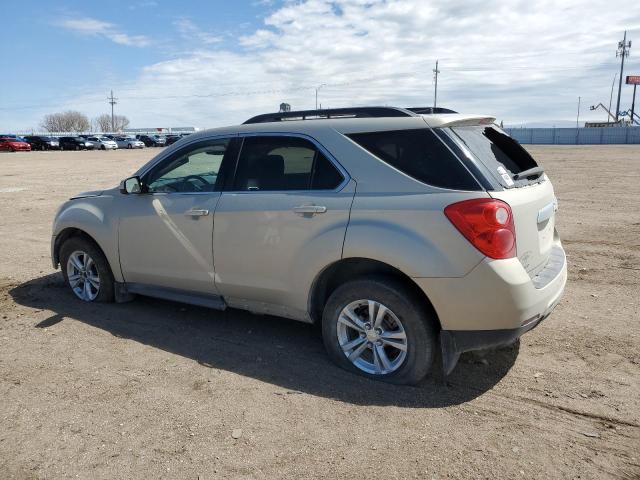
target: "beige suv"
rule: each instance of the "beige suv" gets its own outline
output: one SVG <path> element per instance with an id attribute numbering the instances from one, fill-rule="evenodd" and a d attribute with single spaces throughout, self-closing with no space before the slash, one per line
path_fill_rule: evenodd
<path id="1" fill-rule="evenodd" d="M 461 352 L 510 344 L 548 316 L 561 297 L 566 281 L 566 258 L 553 222 L 557 206 L 551 182 L 528 152 L 496 126 L 493 118 L 452 113 L 424 114 L 424 110 L 379 107 L 264 114 L 237 126 L 209 130 L 188 136 L 158 154 L 118 188 L 78 195 L 62 205 L 55 218 L 51 245 L 54 268 L 60 264 L 66 282 L 77 297 L 85 301 L 126 301 L 138 294 L 219 309 L 230 307 L 321 324 L 328 354 L 343 367 L 360 374 L 395 383 L 417 383 L 430 371 L 436 352 L 441 352 L 445 374 L 453 369 Z"/>

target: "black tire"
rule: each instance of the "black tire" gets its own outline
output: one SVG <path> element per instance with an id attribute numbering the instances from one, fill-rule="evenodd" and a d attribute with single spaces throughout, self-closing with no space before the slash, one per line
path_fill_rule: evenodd
<path id="1" fill-rule="evenodd" d="M 127 145 L 127 149 L 132 149 L 132 145 L 130 143 L 128 144 Z"/>
<path id="2" fill-rule="evenodd" d="M 76 145 L 75 148 L 76 151 L 79 151 L 80 150 L 80 146 Z"/>
<path id="3" fill-rule="evenodd" d="M 103 144 L 101 147 L 101 150 L 106 150 L 106 148 Z"/>
<path id="4" fill-rule="evenodd" d="M 331 359 L 346 370 L 373 379 L 395 384 L 413 385 L 419 382 L 428 374 L 432 367 L 437 344 L 437 321 L 422 300 L 401 282 L 395 279 L 381 276 L 350 281 L 340 286 L 331 294 L 324 308 L 322 323 L 322 331 L 325 347 Z M 397 369 L 387 374 L 374 374 L 368 373 L 355 366 L 347 357 L 341 348 L 338 338 L 338 318 L 343 308 L 353 302 L 362 299 L 373 300 L 382 304 L 395 314 L 402 324 L 407 340 L 406 357 Z"/>
<path id="5" fill-rule="evenodd" d="M 64 242 L 60 249 L 60 263 L 65 282 L 73 292 L 73 290 L 70 284 L 67 271 L 67 263 L 69 258 L 73 252 L 78 251 L 86 252 L 91 257 L 95 263 L 100 281 L 100 286 L 96 298 L 89 301 L 96 302 L 114 302 L 114 279 L 111 269 L 107 260 L 100 248 L 96 246 L 93 242 L 82 237 L 75 236 L 70 238 Z"/>

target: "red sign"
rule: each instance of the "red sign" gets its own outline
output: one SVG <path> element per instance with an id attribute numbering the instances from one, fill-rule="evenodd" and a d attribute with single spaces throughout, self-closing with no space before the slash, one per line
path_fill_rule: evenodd
<path id="1" fill-rule="evenodd" d="M 635 85 L 640 85 L 640 75 L 628 75 L 626 78 L 626 84 Z"/>

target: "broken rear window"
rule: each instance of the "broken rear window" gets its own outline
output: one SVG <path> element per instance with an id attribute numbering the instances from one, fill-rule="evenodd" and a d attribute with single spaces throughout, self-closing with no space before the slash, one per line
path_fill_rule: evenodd
<path id="1" fill-rule="evenodd" d="M 498 128 L 491 126 L 469 126 L 467 127 L 455 127 L 449 128 L 464 144 L 470 152 L 482 162 L 495 176 L 502 185 L 508 187 L 528 184 L 532 181 L 539 181 L 539 178 L 517 179 L 517 174 L 534 168 L 539 165 L 528 152 L 516 141 Z"/>

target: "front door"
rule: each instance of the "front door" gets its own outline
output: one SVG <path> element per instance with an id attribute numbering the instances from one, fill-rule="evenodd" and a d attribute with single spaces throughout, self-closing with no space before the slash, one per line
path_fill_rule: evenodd
<path id="1" fill-rule="evenodd" d="M 120 195 L 118 208 L 121 213 L 119 228 L 119 248 L 121 269 L 126 282 L 208 294 L 216 294 L 214 275 L 212 243 L 214 213 L 219 200 L 224 169 L 235 141 L 226 138 L 205 140 L 186 146 L 155 166 L 142 177 L 143 194 Z"/>
<path id="2" fill-rule="evenodd" d="M 232 189 L 223 192 L 216 210 L 214 233 L 214 258 L 217 288 L 231 306 L 302 319 L 307 313 L 307 293 L 316 274 L 325 266 L 340 259 L 351 204 L 355 190 L 354 185 L 321 148 L 309 139 L 294 136 L 272 135 L 244 137 Z"/>

